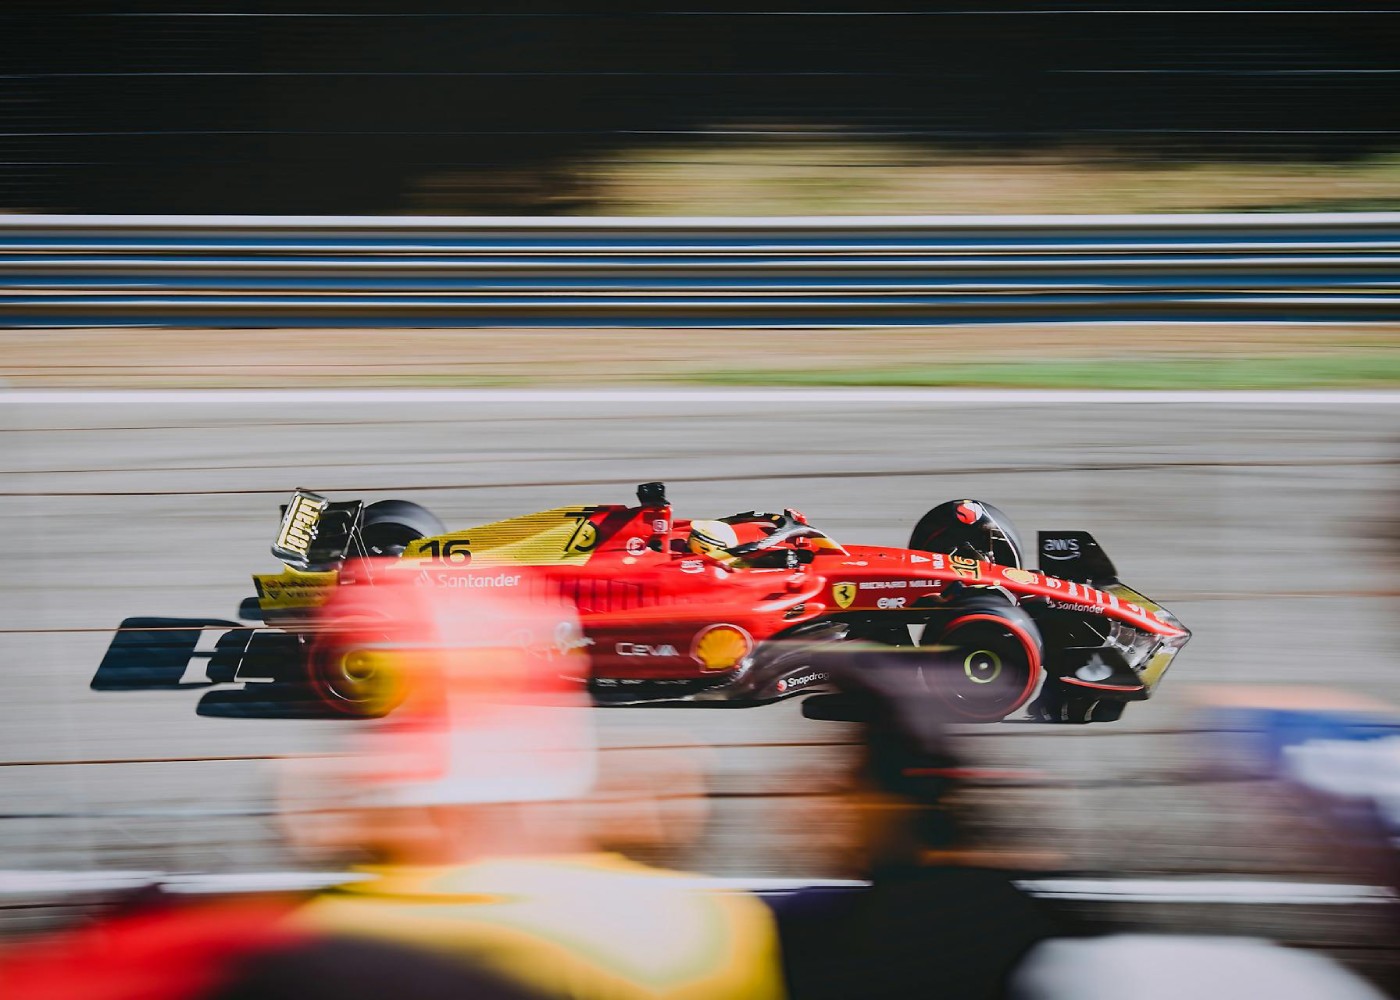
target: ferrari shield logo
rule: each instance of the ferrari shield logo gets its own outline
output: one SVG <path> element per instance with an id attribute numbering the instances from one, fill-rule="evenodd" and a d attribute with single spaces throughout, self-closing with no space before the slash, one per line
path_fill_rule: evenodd
<path id="1" fill-rule="evenodd" d="M 840 582 L 832 585 L 832 595 L 837 605 L 843 609 L 848 608 L 854 602 L 857 592 L 856 584 L 852 582 Z"/>

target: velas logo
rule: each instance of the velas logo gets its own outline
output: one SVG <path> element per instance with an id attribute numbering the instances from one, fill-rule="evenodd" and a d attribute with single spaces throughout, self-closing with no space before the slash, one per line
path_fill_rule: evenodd
<path id="1" fill-rule="evenodd" d="M 969 525 L 974 524 L 982 518 L 984 511 L 980 504 L 972 501 L 963 501 L 958 504 L 955 512 L 959 521 Z"/>

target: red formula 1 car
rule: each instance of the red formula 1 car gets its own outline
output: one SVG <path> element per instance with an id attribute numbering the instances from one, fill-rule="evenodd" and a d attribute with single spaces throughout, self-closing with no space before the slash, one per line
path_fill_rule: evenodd
<path id="1" fill-rule="evenodd" d="M 589 687 L 599 704 L 760 704 L 831 687 L 822 659 L 835 643 L 860 642 L 900 648 L 949 718 L 975 722 L 998 721 L 1025 707 L 1040 686 L 1029 714 L 1046 722 L 1116 721 L 1127 702 L 1147 699 L 1191 634 L 1170 612 L 1119 582 L 1112 564 L 1087 532 L 1041 532 L 1038 549 L 1052 572 L 1025 568 L 1025 549 L 1013 526 L 995 506 L 972 500 L 950 501 L 929 511 L 915 527 L 907 548 L 839 544 L 796 511 L 741 513 L 711 521 L 676 519 L 660 482 L 639 486 L 636 505 L 567 506 L 448 533 L 428 510 L 405 501 L 335 502 L 299 489 L 285 509 L 273 552 L 287 565 L 281 573 L 255 575 L 257 597 L 245 602 L 242 615 L 268 627 L 167 619 L 128 619 L 92 684 L 99 688 L 169 686 L 177 672 L 187 685 L 191 637 L 178 635 L 183 621 L 194 639 L 212 628 L 228 628 L 207 653 L 206 683 L 243 685 L 201 705 L 206 714 L 258 714 L 212 707 L 257 701 L 259 689 L 312 690 L 321 706 L 343 715 L 375 715 L 389 709 L 373 660 L 327 646 L 324 608 L 349 584 L 374 586 L 369 566 L 463 592 L 545 587 L 577 608 L 590 663 Z M 165 674 L 154 672 L 151 641 L 136 636 L 159 630 Z"/>

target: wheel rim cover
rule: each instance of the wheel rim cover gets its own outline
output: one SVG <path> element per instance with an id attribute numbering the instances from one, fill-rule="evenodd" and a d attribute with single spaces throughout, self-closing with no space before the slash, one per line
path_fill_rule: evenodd
<path id="1" fill-rule="evenodd" d="M 982 685 L 992 683 L 1001 675 L 1003 666 L 1002 659 L 995 651 L 987 649 L 979 649 L 968 654 L 963 661 L 963 671 L 968 680 L 975 684 Z"/>
<path id="2" fill-rule="evenodd" d="M 359 688 L 373 681 L 376 672 L 373 662 L 360 651 L 356 650 L 347 653 L 341 657 L 341 676 L 355 688 Z"/>

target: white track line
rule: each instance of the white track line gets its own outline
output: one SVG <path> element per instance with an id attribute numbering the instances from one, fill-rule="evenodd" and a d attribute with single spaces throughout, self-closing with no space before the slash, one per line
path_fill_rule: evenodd
<path id="1" fill-rule="evenodd" d="M 792 216 L 585 216 L 398 216 L 150 215 L 0 214 L 0 225 L 4 230 L 149 228 L 183 230 L 215 228 L 249 231 L 262 229 L 403 231 L 444 229 L 468 232 L 490 229 L 523 230 L 576 230 L 789 229 L 847 230 L 872 227 L 904 229 L 930 227 L 961 229 L 996 229 L 1010 227 L 1084 227 L 1104 229 L 1156 226 L 1171 229 L 1190 227 L 1236 225 L 1258 230 L 1300 225 L 1399 225 L 1400 213 L 1358 212 L 1354 213 L 1229 213 L 946 215 Z"/>
<path id="2" fill-rule="evenodd" d="M 1066 879 L 1021 880 L 1018 885 L 1030 893 L 1045 898 L 1086 901 L 1196 904 L 1315 905 L 1393 904 L 1398 900 L 1393 890 L 1377 886 L 1274 881 L 1211 879 Z"/>
<path id="3" fill-rule="evenodd" d="M 896 403 L 947 405 L 1178 404 L 1248 406 L 1400 406 L 1400 390 L 1230 390 L 1208 391 L 978 389 L 924 388 L 757 388 L 728 389 L 286 389 L 133 389 L 129 390 L 21 389 L 0 391 L 0 405 L 23 406 L 129 405 L 146 404 L 184 405 L 373 404 L 530 405 L 556 403 L 587 405 L 650 404 L 809 404 Z"/>
<path id="4" fill-rule="evenodd" d="M 1113 879 L 1063 878 L 1022 880 L 1017 885 L 1040 897 L 1074 901 L 1194 904 L 1277 905 L 1362 905 L 1393 904 L 1400 900 L 1392 890 L 1378 886 L 1217 878 L 1171 879 Z M 138 871 L 0 871 L 0 896 L 44 896 L 121 891 L 159 883 L 169 891 L 186 894 L 286 891 L 311 891 L 366 878 L 364 874 L 343 872 L 291 871 L 203 874 Z M 860 888 L 869 883 L 847 879 L 744 878 L 694 877 L 686 881 L 698 889 L 769 893 L 788 892 L 805 888 Z"/>

